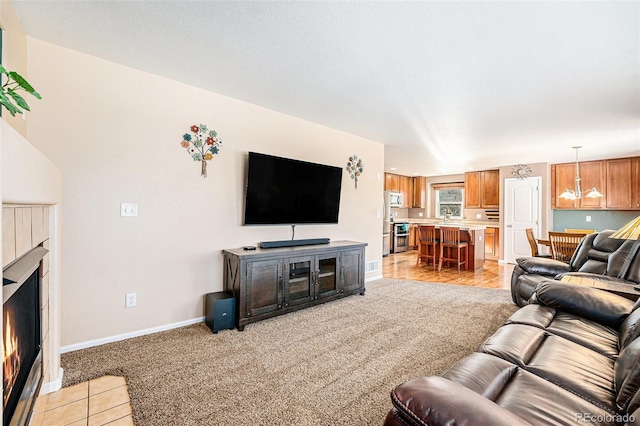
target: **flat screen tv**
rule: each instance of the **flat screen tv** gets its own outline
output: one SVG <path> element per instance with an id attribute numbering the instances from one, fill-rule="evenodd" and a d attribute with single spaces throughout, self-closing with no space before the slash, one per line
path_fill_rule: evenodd
<path id="1" fill-rule="evenodd" d="M 247 182 L 244 213 L 244 225 L 303 224 L 315 224 L 338 223 L 342 177 L 342 168 L 257 153 L 249 151 Z"/>

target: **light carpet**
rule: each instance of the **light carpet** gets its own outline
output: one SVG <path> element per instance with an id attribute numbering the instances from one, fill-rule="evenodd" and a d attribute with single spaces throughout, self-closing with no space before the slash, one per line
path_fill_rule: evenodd
<path id="1" fill-rule="evenodd" d="M 137 425 L 380 425 L 391 406 L 389 394 L 393 387 L 413 377 L 439 374 L 458 360 L 472 352 L 516 310 L 507 290 L 492 289 L 389 279 L 367 283 L 365 296 L 357 295 L 249 325 L 243 332 L 228 330 L 214 335 L 203 323 L 69 353 L 62 355 L 65 386 L 108 374 L 125 376 L 129 388 L 134 420 Z"/>

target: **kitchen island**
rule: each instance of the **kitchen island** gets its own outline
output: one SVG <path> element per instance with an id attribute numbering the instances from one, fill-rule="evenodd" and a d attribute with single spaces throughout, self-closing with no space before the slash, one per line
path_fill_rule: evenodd
<path id="1" fill-rule="evenodd" d="M 394 223 L 406 223 L 410 225 L 430 225 L 435 226 L 438 234 L 441 226 L 459 227 L 461 231 L 461 241 L 465 241 L 469 243 L 469 249 L 468 270 L 474 270 L 483 269 L 485 260 L 485 231 L 486 225 L 482 224 L 475 224 L 455 221 L 445 222 L 440 219 L 424 219 L 402 218 L 394 218 Z M 417 243 L 417 235 L 416 238 L 416 245 Z"/>

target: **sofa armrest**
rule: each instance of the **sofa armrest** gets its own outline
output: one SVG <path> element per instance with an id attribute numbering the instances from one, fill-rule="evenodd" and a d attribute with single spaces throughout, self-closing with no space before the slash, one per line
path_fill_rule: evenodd
<path id="1" fill-rule="evenodd" d="M 516 258 L 517 263 L 526 273 L 533 274 L 537 274 L 545 276 L 554 277 L 559 274 L 566 273 L 571 271 L 570 265 L 560 261 L 547 258 L 531 257 Z"/>
<path id="2" fill-rule="evenodd" d="M 391 393 L 392 402 L 396 410 L 393 417 L 401 417 L 406 424 L 425 425 L 435 426 L 440 425 L 469 425 L 473 424 L 500 425 L 530 425 L 526 421 L 479 394 L 459 384 L 438 376 L 416 378 L 397 386 Z"/>
<path id="3" fill-rule="evenodd" d="M 544 281 L 536 288 L 536 297 L 538 302 L 557 310 L 569 313 L 618 329 L 620 325 L 633 309 L 633 301 L 609 292 L 590 287 L 565 283 L 557 281 Z"/>
<path id="4" fill-rule="evenodd" d="M 624 284 L 630 287 L 638 286 L 635 282 L 629 281 L 621 278 L 604 275 L 595 274 L 587 272 L 570 272 L 568 273 L 560 274 L 553 279 L 558 280 L 562 280 L 562 278 L 566 276 L 569 277 L 586 278 L 590 280 L 609 283 L 616 284 Z"/>

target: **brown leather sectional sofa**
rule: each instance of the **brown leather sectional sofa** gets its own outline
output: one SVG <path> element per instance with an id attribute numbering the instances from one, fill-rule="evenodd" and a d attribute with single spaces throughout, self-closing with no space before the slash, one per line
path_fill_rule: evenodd
<path id="1" fill-rule="evenodd" d="M 478 351 L 461 360 L 439 377 L 424 377 L 411 380 L 396 387 L 391 394 L 393 407 L 385 419 L 385 425 L 597 425 L 640 425 L 640 303 L 594 288 L 549 280 L 540 283 L 532 295 L 537 303 L 528 304 L 513 314 L 507 322 L 482 344 Z"/>
<path id="2" fill-rule="evenodd" d="M 533 257 L 524 257 L 516 260 L 517 264 L 514 269 L 511 280 L 511 290 L 513 302 L 520 306 L 524 306 L 531 302 L 537 286 L 543 281 L 553 279 L 559 280 L 565 275 L 570 276 L 590 278 L 606 283 L 610 283 L 614 286 L 620 285 L 634 287 L 640 283 L 640 243 L 635 241 L 608 238 L 616 231 L 608 230 L 586 236 L 580 244 L 568 264 L 553 259 Z"/>

